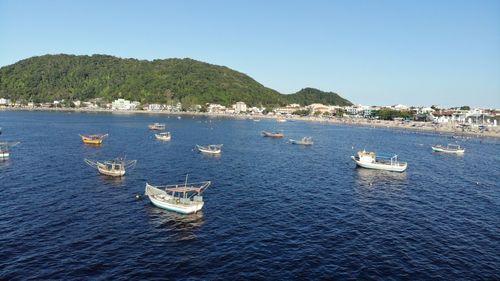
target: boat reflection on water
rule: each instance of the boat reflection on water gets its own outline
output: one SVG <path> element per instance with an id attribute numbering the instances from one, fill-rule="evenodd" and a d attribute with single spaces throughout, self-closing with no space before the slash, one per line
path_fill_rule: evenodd
<path id="1" fill-rule="evenodd" d="M 182 214 L 165 210 L 154 206 L 148 202 L 146 209 L 150 218 L 149 220 L 152 225 L 157 229 L 167 230 L 174 233 L 175 240 L 191 240 L 197 238 L 196 233 L 203 224 L 204 223 L 203 216 L 203 210 L 196 213 L 187 215 Z"/>
<path id="2" fill-rule="evenodd" d="M 368 169 L 357 167 L 356 172 L 357 177 L 356 180 L 358 186 L 373 186 L 375 187 L 379 185 L 398 184 L 403 183 L 407 181 L 407 173 L 395 173 L 390 171 L 376 170 Z"/>
<path id="3" fill-rule="evenodd" d="M 111 185 L 114 187 L 124 187 L 126 183 L 126 176 L 118 177 L 110 177 L 105 175 L 99 174 L 101 182 L 105 185 Z"/>

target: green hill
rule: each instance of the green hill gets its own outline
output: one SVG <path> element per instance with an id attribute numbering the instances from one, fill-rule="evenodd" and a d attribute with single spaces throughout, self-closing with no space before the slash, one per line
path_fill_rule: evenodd
<path id="1" fill-rule="evenodd" d="M 119 98 L 139 101 L 143 103 L 164 103 L 179 101 L 185 105 L 196 104 L 204 104 L 209 102 L 229 105 L 241 100 L 250 105 L 281 105 L 289 103 L 291 99 L 305 101 L 305 103 L 320 102 L 320 100 L 309 100 L 317 97 L 326 100 L 335 100 L 324 98 L 325 94 L 318 93 L 303 95 L 299 93 L 291 95 L 283 95 L 272 89 L 265 87 L 250 77 L 246 75 L 223 66 L 214 65 L 190 59 L 168 59 L 151 61 L 132 59 L 126 59 L 103 55 L 81 56 L 60 54 L 62 55 L 46 55 L 22 60 L 14 64 L 0 68 L 0 97 L 26 101 L 43 102 L 63 99 L 68 100 L 87 100 L 99 97 L 109 101 Z"/>
<path id="2" fill-rule="evenodd" d="M 288 95 L 287 99 L 289 103 L 297 103 L 303 105 L 308 105 L 314 103 L 319 103 L 329 105 L 334 105 L 345 106 L 352 105 L 351 102 L 341 97 L 337 93 L 331 92 L 325 92 L 317 89 L 311 88 L 305 88 L 293 94 Z"/>

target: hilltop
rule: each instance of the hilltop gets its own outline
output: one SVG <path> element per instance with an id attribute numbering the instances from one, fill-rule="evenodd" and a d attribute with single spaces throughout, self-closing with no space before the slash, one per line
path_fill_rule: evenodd
<path id="1" fill-rule="evenodd" d="M 290 95 L 285 95 L 264 86 L 245 74 L 226 67 L 206 63 L 187 58 L 183 59 L 172 58 L 152 61 L 121 58 L 105 55 L 82 56 L 62 54 L 58 55 L 47 55 L 29 58 L 8 66 L 0 68 L 0 97 L 26 101 L 43 102 L 57 100 L 87 100 L 99 97 L 109 101 L 119 98 L 139 101 L 143 103 L 166 103 L 177 100 L 186 105 L 194 104 L 217 103 L 229 105 L 241 100 L 250 105 L 283 105 L 289 103 L 299 103 L 303 105 L 318 103 L 345 105 L 351 103 L 332 92 L 323 92 L 317 89 L 307 88 Z"/>

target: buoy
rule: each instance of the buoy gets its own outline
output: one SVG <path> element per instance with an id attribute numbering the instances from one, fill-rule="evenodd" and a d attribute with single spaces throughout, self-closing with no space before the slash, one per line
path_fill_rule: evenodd
<path id="1" fill-rule="evenodd" d="M 142 197 L 138 194 L 136 194 L 135 197 L 136 199 L 140 199 Z"/>

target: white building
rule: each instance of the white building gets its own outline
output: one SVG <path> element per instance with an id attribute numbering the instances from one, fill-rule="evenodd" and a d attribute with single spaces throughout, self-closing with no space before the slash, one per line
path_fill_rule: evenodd
<path id="1" fill-rule="evenodd" d="M 280 107 L 275 109 L 274 111 L 279 114 L 291 114 L 296 111 L 301 109 L 300 105 L 298 104 L 290 104 L 284 107 Z"/>
<path id="2" fill-rule="evenodd" d="M 111 106 L 112 110 L 130 110 L 131 108 L 131 102 L 128 100 L 122 99 L 118 99 L 114 101 L 113 101 Z"/>
<path id="3" fill-rule="evenodd" d="M 163 109 L 163 105 L 159 104 L 149 104 L 147 108 L 148 111 L 161 111 Z"/>
<path id="4" fill-rule="evenodd" d="M 408 106 L 401 104 L 398 104 L 391 106 L 393 109 L 400 110 L 408 110 L 409 108 Z"/>
<path id="5" fill-rule="evenodd" d="M 0 98 L 0 105 L 6 106 L 10 104 L 11 103 L 10 99 Z"/>
<path id="6" fill-rule="evenodd" d="M 243 102 L 239 101 L 241 102 L 237 102 L 232 106 L 235 112 L 235 113 L 246 112 L 247 110 L 247 105 Z"/>
<path id="7" fill-rule="evenodd" d="M 208 104 L 207 108 L 207 112 L 212 113 L 222 113 L 226 111 L 226 107 L 219 104 Z"/>

